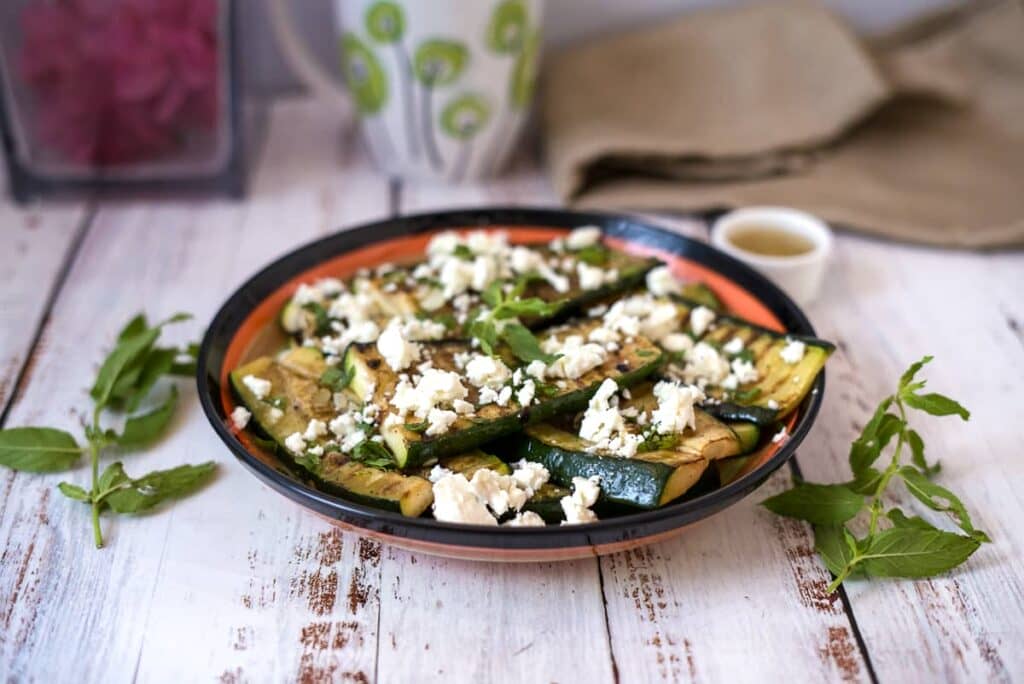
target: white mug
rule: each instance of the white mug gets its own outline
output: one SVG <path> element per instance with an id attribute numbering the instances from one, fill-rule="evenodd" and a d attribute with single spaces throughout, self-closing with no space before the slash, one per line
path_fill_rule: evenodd
<path id="1" fill-rule="evenodd" d="M 335 5 L 343 69 L 348 87 L 347 94 L 309 54 L 288 17 L 289 0 L 270 0 L 271 15 L 281 48 L 294 69 L 314 91 L 329 98 L 340 107 L 354 106 L 360 117 L 363 135 L 379 168 L 392 176 L 460 182 L 496 175 L 510 155 L 527 116 L 532 99 L 540 53 L 543 0 L 336 0 Z"/>

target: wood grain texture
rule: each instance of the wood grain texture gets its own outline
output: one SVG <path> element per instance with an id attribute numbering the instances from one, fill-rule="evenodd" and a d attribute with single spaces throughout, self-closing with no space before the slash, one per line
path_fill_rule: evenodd
<path id="1" fill-rule="evenodd" d="M 129 472 L 213 458 L 222 468 L 208 491 L 153 516 L 103 520 L 110 548 L 93 551 L 86 509 L 55 492 L 56 481 L 86 479 L 85 467 L 65 476 L 0 475 L 0 681 L 410 681 L 764 681 L 869 681 L 868 663 L 855 642 L 858 628 L 879 681 L 1011 681 L 1023 677 L 1024 574 L 1018 561 L 1024 542 L 1024 503 L 1016 485 L 1023 473 L 1015 450 L 1024 435 L 1015 416 L 1024 368 L 1024 256 L 943 252 L 841 236 L 823 297 L 808 310 L 820 333 L 841 345 L 830 366 L 826 406 L 797 457 L 806 478 L 835 481 L 845 478 L 848 443 L 905 365 L 926 352 L 937 356 L 927 373 L 934 387 L 962 399 L 975 415 L 967 425 L 953 419 L 917 421 L 932 453 L 945 464 L 939 481 L 959 492 L 993 540 L 961 572 L 931 581 L 850 582 L 851 617 L 837 598 L 823 594 L 829 578 L 813 553 L 809 529 L 766 513 L 756 502 L 791 483 L 789 470 L 777 472 L 755 495 L 670 541 L 625 554 L 570 563 L 505 566 L 435 559 L 381 546 L 335 529 L 262 486 L 235 462 L 207 425 L 186 383 L 174 432 L 154 449 L 124 458 Z M 387 216 L 395 198 L 402 212 L 491 204 L 558 206 L 554 194 L 526 151 L 507 178 L 454 188 L 423 184 L 394 187 L 372 171 L 352 137 L 341 139 L 333 113 L 309 101 L 277 103 L 249 197 L 243 204 L 219 200 L 122 203 L 99 208 L 54 307 L 29 380 L 10 410 L 9 425 L 44 423 L 75 430 L 88 403 L 85 391 L 114 330 L 139 309 L 159 316 L 184 308 L 198 318 L 167 332 L 176 341 L 193 338 L 233 288 L 279 254 L 344 225 Z M 29 235 L 26 250 L 41 255 L 81 220 L 74 207 L 46 211 L 40 225 L 71 226 Z M 703 224 L 685 219 L 661 219 L 677 231 L 703 240 Z M 6 264 L 0 280 L 28 292 L 23 269 L 9 274 Z M 0 355 L 27 343 L 9 335 L 5 320 Z M 53 273 L 53 253 L 34 262 L 31 273 Z"/>
<path id="2" fill-rule="evenodd" d="M 841 236 L 824 295 L 808 312 L 821 335 L 840 344 L 829 366 L 829 386 L 821 415 L 807 441 L 816 451 L 804 448 L 799 459 L 804 475 L 811 480 L 836 481 L 848 478 L 848 445 L 907 365 L 928 353 L 936 358 L 922 373 L 932 389 L 955 397 L 973 412 L 970 422 L 913 413 L 910 418 L 927 443 L 929 459 L 939 459 L 944 467 L 936 480 L 961 496 L 979 527 L 989 532 L 995 543 L 983 546 L 964 567 L 942 578 L 918 581 L 848 582 L 846 589 L 880 681 L 1012 681 L 1024 676 L 1020 625 L 1024 624 L 1024 578 L 1019 561 L 1024 542 L 1024 500 L 1018 487 L 1024 468 L 1016 454 L 1024 434 L 1019 418 L 1020 388 L 1024 383 L 1024 351 L 1017 322 L 1024 319 L 1024 256 L 1016 254 L 990 255 L 941 251 Z M 896 486 L 893 503 L 919 514 L 923 506 Z"/>
<path id="3" fill-rule="evenodd" d="M 0 416 L 4 412 L 14 394 L 16 381 L 25 363 L 62 269 L 70 255 L 70 251 L 88 216 L 88 208 L 81 202 L 50 206 L 31 205 L 26 207 L 15 205 L 6 195 L 0 202 L 0 310 Z M 37 349 L 45 347 L 46 337 L 41 335 Z M 4 175 L 0 173 L 0 185 L 7 184 Z M 24 374 L 30 380 L 31 367 Z"/>
<path id="4" fill-rule="evenodd" d="M 85 467 L 62 477 L 6 474 L 0 509 L 0 679 L 51 681 L 153 681 L 234 680 L 327 681 L 347 674 L 356 680 L 372 680 L 376 639 L 379 548 L 343 534 L 266 489 L 239 466 L 208 427 L 191 391 L 186 391 L 173 433 L 154 449 L 125 458 L 128 472 L 210 459 L 221 461 L 220 474 L 207 491 L 157 515 L 104 521 L 110 547 L 98 552 L 92 549 L 86 508 L 63 498 L 53 489 L 58 480 L 86 481 Z M 126 203 L 100 208 L 58 303 L 31 382 L 11 411 L 10 425 L 47 424 L 73 429 L 88 404 L 85 392 L 113 332 L 139 309 L 158 317 L 180 309 L 194 312 L 196 321 L 167 330 L 174 340 L 194 338 L 230 291 L 260 267 L 287 250 L 347 223 L 381 218 L 389 213 L 387 182 L 371 171 L 352 140 L 339 142 L 337 121 L 323 109 L 301 102 L 275 105 L 270 135 L 249 202 L 218 201 Z"/>

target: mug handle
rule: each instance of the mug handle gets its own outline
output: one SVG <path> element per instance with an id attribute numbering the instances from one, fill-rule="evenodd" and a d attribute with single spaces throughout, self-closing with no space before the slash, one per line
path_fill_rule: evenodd
<path id="1" fill-rule="evenodd" d="M 352 105 L 349 97 L 335 79 L 308 51 L 294 24 L 288 8 L 294 4 L 289 0 L 267 0 L 267 8 L 276 39 L 285 59 L 293 70 L 318 97 L 330 103 L 348 115 L 352 114 Z"/>

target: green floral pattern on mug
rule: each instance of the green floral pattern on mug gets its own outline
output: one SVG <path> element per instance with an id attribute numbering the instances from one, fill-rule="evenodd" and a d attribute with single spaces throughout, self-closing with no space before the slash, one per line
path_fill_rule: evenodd
<path id="1" fill-rule="evenodd" d="M 397 3 L 386 0 L 382 0 L 372 4 L 366 11 L 366 28 L 372 39 L 380 43 L 390 44 L 401 40 L 405 31 L 405 19 L 403 10 Z"/>
<path id="2" fill-rule="evenodd" d="M 499 54 L 516 54 L 521 50 L 528 28 L 528 15 L 526 7 L 522 0 L 503 0 L 493 10 L 487 32 L 486 43 L 491 50 Z"/>
<path id="3" fill-rule="evenodd" d="M 417 78 L 424 85 L 431 88 L 441 85 L 447 85 L 452 83 L 461 76 L 467 65 L 469 58 L 469 52 L 465 45 L 459 41 L 440 39 L 430 39 L 422 43 L 417 47 L 414 58 L 414 67 Z"/>
<path id="4" fill-rule="evenodd" d="M 486 100 L 483 96 L 475 93 L 466 93 L 452 99 L 442 111 L 440 121 L 442 129 L 449 135 L 460 140 L 467 140 L 477 135 L 490 119 L 491 109 Z"/>
<path id="5" fill-rule="evenodd" d="M 343 69 L 346 80 L 360 113 L 364 115 L 374 115 L 382 110 L 388 99 L 388 83 L 386 73 L 374 52 L 353 33 L 345 33 L 341 42 Z"/>

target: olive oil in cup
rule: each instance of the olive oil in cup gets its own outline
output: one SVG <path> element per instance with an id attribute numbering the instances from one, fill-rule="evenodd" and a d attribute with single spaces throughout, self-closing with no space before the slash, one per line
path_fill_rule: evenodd
<path id="1" fill-rule="evenodd" d="M 833 240 L 831 231 L 823 221 L 802 211 L 780 207 L 749 207 L 730 212 L 717 219 L 712 228 L 712 242 L 714 246 L 760 271 L 776 283 L 799 304 L 804 305 L 813 300 L 820 289 Z"/>

